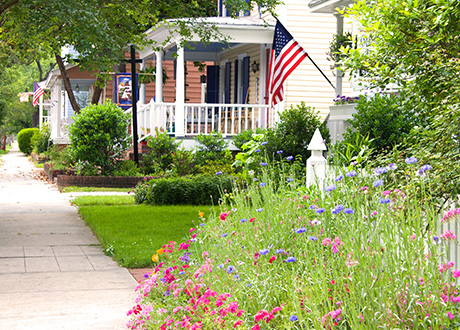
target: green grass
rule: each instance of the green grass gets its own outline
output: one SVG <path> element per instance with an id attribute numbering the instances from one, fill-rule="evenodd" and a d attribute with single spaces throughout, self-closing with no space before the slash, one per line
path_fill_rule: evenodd
<path id="1" fill-rule="evenodd" d="M 117 198 L 126 196 L 90 196 L 93 198 L 77 198 L 74 203 L 81 205 L 78 209 L 82 217 L 98 238 L 106 254 L 112 256 L 121 266 L 131 268 L 139 268 L 153 266 L 151 258 L 162 245 L 170 241 L 182 242 L 191 227 L 199 222 L 198 211 L 205 211 L 205 218 L 210 214 L 209 206 L 159 206 L 137 205 L 110 205 L 108 197 L 112 197 L 115 204 Z"/>
<path id="2" fill-rule="evenodd" d="M 134 195 L 111 195 L 107 196 L 83 196 L 77 197 L 72 200 L 73 204 L 80 206 L 93 206 L 128 205 L 135 205 Z"/>
<path id="3" fill-rule="evenodd" d="M 71 186 L 67 187 L 63 187 L 60 191 L 64 193 L 75 192 L 113 192 L 128 192 L 132 191 L 132 188 L 113 188 L 93 187 L 84 187 Z"/>

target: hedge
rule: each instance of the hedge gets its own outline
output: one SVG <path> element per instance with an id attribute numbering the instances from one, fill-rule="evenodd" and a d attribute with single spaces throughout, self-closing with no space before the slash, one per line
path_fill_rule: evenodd
<path id="1" fill-rule="evenodd" d="M 33 148 L 32 142 L 31 140 L 34 134 L 38 133 L 40 129 L 36 128 L 25 128 L 27 129 L 23 129 L 18 133 L 17 137 L 18 145 L 20 151 L 26 154 L 30 154 L 32 152 Z"/>

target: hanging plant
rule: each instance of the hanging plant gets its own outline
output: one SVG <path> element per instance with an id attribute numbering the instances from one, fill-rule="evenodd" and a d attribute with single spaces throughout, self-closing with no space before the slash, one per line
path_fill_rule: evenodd
<path id="1" fill-rule="evenodd" d="M 145 69 L 139 71 L 138 74 L 138 80 L 139 84 L 146 84 L 151 83 L 156 81 L 156 67 L 150 64 L 148 64 Z M 167 75 L 166 70 L 163 66 L 162 72 L 163 71 L 162 81 L 164 85 L 169 78 Z"/>
<path id="2" fill-rule="evenodd" d="M 329 61 L 333 61 L 335 63 L 331 66 L 331 70 L 335 70 L 344 59 L 346 59 L 347 55 L 341 52 L 341 47 L 348 48 L 353 47 L 353 38 L 351 32 L 347 32 L 340 34 L 335 34 L 330 44 L 329 50 L 326 54 Z"/>

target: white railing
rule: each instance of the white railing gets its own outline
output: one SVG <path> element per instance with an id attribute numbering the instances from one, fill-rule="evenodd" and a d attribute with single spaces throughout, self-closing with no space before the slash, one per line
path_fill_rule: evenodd
<path id="1" fill-rule="evenodd" d="M 154 133 L 156 129 L 178 136 L 195 136 L 199 134 L 209 134 L 212 132 L 219 132 L 225 136 L 232 136 L 249 129 L 255 130 L 258 127 L 272 127 L 275 122 L 275 109 L 271 108 L 267 105 L 251 104 L 192 104 L 188 103 L 184 105 L 184 112 L 183 127 L 180 127 L 176 113 L 176 103 L 156 103 L 152 101 L 146 105 L 138 104 L 138 108 L 137 112 L 139 141 L 141 141 Z M 124 112 L 131 114 L 131 108 Z"/>

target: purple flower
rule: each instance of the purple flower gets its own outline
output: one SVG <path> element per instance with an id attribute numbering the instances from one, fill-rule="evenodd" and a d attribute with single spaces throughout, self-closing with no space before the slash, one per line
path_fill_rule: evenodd
<path id="1" fill-rule="evenodd" d="M 280 253 L 284 253 L 284 250 L 282 249 L 279 249 L 275 250 L 275 253 L 280 254 Z"/>
<path id="2" fill-rule="evenodd" d="M 341 212 L 343 209 L 344 211 L 344 206 L 341 204 L 340 204 L 336 206 L 332 211 L 333 214 L 337 214 Z"/>
<path id="3" fill-rule="evenodd" d="M 264 162 L 261 162 L 260 165 L 263 166 L 267 166 L 268 164 Z"/>
<path id="4" fill-rule="evenodd" d="M 435 236 L 434 235 L 433 239 L 437 244 L 439 241 L 439 237 Z"/>
<path id="5" fill-rule="evenodd" d="M 314 205 L 315 204 L 309 206 L 310 211 L 311 210 L 313 210 L 317 207 Z"/>
<path id="6" fill-rule="evenodd" d="M 257 152 L 256 153 L 260 152 L 260 149 L 258 149 L 253 152 Z"/>
<path id="7" fill-rule="evenodd" d="M 317 237 L 315 236 L 309 236 L 308 239 L 312 241 L 317 241 Z"/>
<path id="8" fill-rule="evenodd" d="M 223 264 L 219 264 L 217 267 L 220 269 L 224 268 L 224 265 Z"/>
<path id="9" fill-rule="evenodd" d="M 432 169 L 432 166 L 428 164 L 424 165 L 422 165 L 420 169 L 420 170 L 424 172 L 425 171 Z"/>
<path id="10" fill-rule="evenodd" d="M 388 165 L 388 169 L 391 170 L 396 170 L 397 169 L 397 165 L 393 163 L 391 163 Z"/>
<path id="11" fill-rule="evenodd" d="M 297 228 L 296 233 L 298 233 L 299 234 L 307 231 L 308 230 L 304 227 L 302 227 L 298 229 Z"/>
<path id="12" fill-rule="evenodd" d="M 288 178 L 287 181 L 289 183 L 293 181 L 293 178 Z"/>
<path id="13" fill-rule="evenodd" d="M 379 202 L 382 204 L 386 204 L 391 202 L 392 201 L 388 198 L 384 198 L 384 196 L 382 199 L 381 197 Z"/>
<path id="14" fill-rule="evenodd" d="M 260 144 L 262 145 L 266 145 L 268 143 L 265 141 Z"/>
<path id="15" fill-rule="evenodd" d="M 268 249 L 263 249 L 259 251 L 260 256 L 261 255 L 265 255 L 269 253 L 271 251 Z"/>
<path id="16" fill-rule="evenodd" d="M 261 182 L 260 185 L 260 187 L 264 187 L 266 184 L 263 182 Z"/>
<path id="17" fill-rule="evenodd" d="M 382 167 L 376 167 L 378 168 L 374 168 L 376 169 L 374 170 L 377 175 L 379 175 L 384 173 L 388 170 L 386 168 Z"/>
<path id="18" fill-rule="evenodd" d="M 334 184 L 326 187 L 325 186 L 325 191 L 331 191 L 336 189 L 336 187 Z"/>
<path id="19" fill-rule="evenodd" d="M 348 177 L 353 177 L 357 175 L 357 172 L 353 170 L 348 172 L 347 172 L 344 174 Z"/>
<path id="20" fill-rule="evenodd" d="M 325 212 L 325 208 L 320 208 L 316 210 L 316 213 L 320 214 Z"/>
<path id="21" fill-rule="evenodd" d="M 216 175 L 221 175 L 222 173 L 222 171 L 218 171 L 217 173 L 216 171 Z"/>
<path id="22" fill-rule="evenodd" d="M 335 180 L 337 182 L 343 179 L 345 177 L 342 175 L 340 175 L 336 177 Z"/>
<path id="23" fill-rule="evenodd" d="M 286 262 L 295 262 L 296 260 L 296 258 L 294 257 L 288 257 L 286 260 Z"/>
<path id="24" fill-rule="evenodd" d="M 384 183 L 385 182 L 381 179 L 377 180 L 373 182 L 373 187 L 375 188 L 379 186 L 382 186 Z"/>
<path id="25" fill-rule="evenodd" d="M 229 273 L 229 274 L 234 272 L 236 270 L 234 266 L 233 265 L 229 265 L 228 267 L 227 265 L 226 271 L 227 269 L 227 273 Z"/>
<path id="26" fill-rule="evenodd" d="M 207 225 L 204 223 L 200 223 L 199 226 L 203 226 L 202 227 Z"/>
<path id="27" fill-rule="evenodd" d="M 417 162 L 418 161 L 417 158 L 413 157 L 409 157 L 405 159 L 405 162 L 408 164 L 412 164 Z"/>
<path id="28" fill-rule="evenodd" d="M 289 318 L 290 321 L 293 322 L 298 321 L 298 317 L 295 315 L 291 315 Z"/>
<path id="29" fill-rule="evenodd" d="M 242 218 L 240 221 L 240 223 L 243 223 L 248 221 L 247 218 Z"/>
<path id="30" fill-rule="evenodd" d="M 147 273 L 146 273 L 142 276 L 147 279 L 149 278 L 149 274 Z"/>
<path id="31" fill-rule="evenodd" d="M 293 156 L 287 156 L 286 159 L 287 160 L 289 161 L 293 159 Z"/>
<path id="32" fill-rule="evenodd" d="M 225 237 L 228 236 L 228 233 L 225 233 L 221 234 L 221 237 Z"/>
<path id="33" fill-rule="evenodd" d="M 261 208 L 256 209 L 257 212 L 261 212 L 264 210 Z"/>
<path id="34" fill-rule="evenodd" d="M 284 152 L 281 150 L 279 150 L 275 153 L 280 154 Z"/>
<path id="35" fill-rule="evenodd" d="M 354 214 L 354 210 L 351 208 L 346 208 L 342 211 L 346 214 Z"/>

